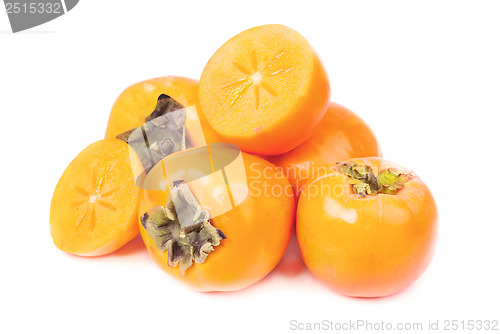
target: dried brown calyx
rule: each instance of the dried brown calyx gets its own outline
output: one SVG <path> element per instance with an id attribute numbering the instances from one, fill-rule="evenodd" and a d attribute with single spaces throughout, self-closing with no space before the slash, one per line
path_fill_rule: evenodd
<path id="1" fill-rule="evenodd" d="M 347 176 L 347 181 L 352 185 L 354 193 L 358 194 L 364 197 L 367 195 L 375 195 L 379 193 L 395 195 L 400 188 L 401 190 L 413 175 L 410 173 L 404 172 L 394 168 L 389 168 L 382 170 L 376 175 L 373 171 L 371 166 L 366 164 L 359 164 L 350 161 L 337 164 L 337 169 L 343 174 Z"/>
<path id="2" fill-rule="evenodd" d="M 183 150 L 191 146 L 187 140 L 185 124 L 186 112 L 183 105 L 182 105 L 168 95 L 163 94 L 159 96 L 155 110 L 146 118 L 144 125 L 118 135 L 117 138 L 126 142 L 134 149 L 142 163 L 146 172 L 147 172 L 160 160 L 169 155 L 178 151 Z"/>
<path id="3" fill-rule="evenodd" d="M 211 225 L 208 211 L 204 209 L 198 202 L 187 185 L 181 181 L 175 181 L 171 191 L 171 195 L 165 207 L 161 206 L 157 206 L 152 208 L 141 217 L 141 223 L 144 228 L 151 238 L 156 248 L 161 252 L 167 251 L 168 257 L 168 267 L 175 267 L 179 264 L 180 273 L 181 277 L 185 272 L 194 263 L 203 263 L 212 251 L 214 251 L 214 247 L 219 245 L 221 240 L 226 238 L 223 232 Z"/>

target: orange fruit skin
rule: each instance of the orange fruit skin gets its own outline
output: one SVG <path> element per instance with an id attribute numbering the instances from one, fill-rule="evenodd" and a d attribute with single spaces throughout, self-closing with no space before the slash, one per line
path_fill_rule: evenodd
<path id="1" fill-rule="evenodd" d="M 116 101 L 112 109 L 108 123 L 105 138 L 113 138 L 124 132 L 134 129 L 144 124 L 146 118 L 152 113 L 156 106 L 158 97 L 162 94 L 168 95 L 181 104 L 187 107 L 192 106 L 196 106 L 196 113 L 188 115 L 186 119 L 186 130 L 188 137 L 193 143 L 194 146 L 200 146 L 204 145 L 203 134 L 190 130 L 194 128 L 193 123 L 199 121 L 204 133 L 207 142 L 219 142 L 220 138 L 217 135 L 211 128 L 201 110 L 198 98 L 198 81 L 193 79 L 174 76 L 166 76 L 143 81 L 130 86 L 122 92 Z"/>
<path id="2" fill-rule="evenodd" d="M 358 116 L 347 108 L 331 101 L 326 114 L 311 137 L 299 146 L 286 153 L 276 156 L 270 156 L 264 157 L 283 170 L 293 187 L 298 201 L 300 192 L 307 183 L 322 174 L 329 165 L 354 158 L 371 157 L 382 157 L 382 153 L 376 138 L 369 126 Z"/>
<path id="3" fill-rule="evenodd" d="M 308 42 L 294 30 L 281 25 L 265 25 L 246 30 L 226 42 L 209 60 L 203 72 L 200 80 L 199 93 L 202 110 L 213 129 L 226 142 L 238 145 L 243 151 L 261 155 L 276 155 L 284 153 L 296 147 L 309 138 L 325 114 L 330 101 L 330 82 L 322 63 L 313 49 L 307 43 L 307 52 L 302 50 L 305 54 L 290 54 L 287 64 L 277 65 L 274 73 L 284 70 L 298 68 L 301 61 L 307 57 L 310 61 L 307 70 L 310 76 L 284 80 L 276 84 L 276 96 L 260 102 L 259 107 L 254 107 L 253 98 L 232 106 L 231 95 L 225 87 L 241 81 L 246 76 L 251 77 L 252 75 L 239 72 L 233 68 L 238 61 L 249 69 L 253 50 L 270 58 L 279 51 L 269 50 L 261 44 L 273 39 L 278 40 L 292 35 L 291 39 L 298 39 L 298 44 Z M 251 130 L 245 130 L 248 126 L 249 120 L 268 118 L 270 114 L 282 115 L 278 120 L 254 126 Z M 262 89 L 256 99 L 262 99 L 266 93 Z M 245 50 L 247 56 L 242 56 L 236 50 Z M 228 119 L 235 120 L 231 127 L 226 124 Z M 290 88 L 292 84 L 302 91 L 297 92 Z M 245 94 L 253 94 L 255 84 Z M 285 49 L 284 53 L 293 51 Z M 284 108 L 285 103 L 288 107 Z"/>
<path id="4" fill-rule="evenodd" d="M 363 198 L 353 192 L 344 175 L 335 171 L 308 184 L 301 194 L 297 214 L 297 236 L 302 256 L 306 265 L 314 276 L 339 293 L 356 297 L 380 297 L 394 294 L 406 288 L 424 272 L 432 257 L 437 231 L 438 220 L 436 204 L 430 191 L 420 178 L 414 177 L 394 195 L 380 194 Z M 395 165 L 379 158 L 352 159 L 357 162 L 371 162 L 373 169 L 384 169 Z"/>
<path id="5" fill-rule="evenodd" d="M 111 253 L 120 248 L 135 237 L 138 233 L 137 208 L 139 189 L 135 183 L 135 176 L 142 172 L 142 165 L 134 152 L 130 152 L 129 147 L 125 142 L 112 138 L 102 140 L 90 145 L 79 154 L 70 164 L 61 177 L 55 189 L 51 203 L 50 218 L 51 235 L 56 246 L 65 252 L 81 256 L 99 256 Z"/>
<path id="6" fill-rule="evenodd" d="M 167 252 L 159 252 L 154 245 L 152 240 L 140 223 L 140 232 L 148 251 L 158 266 L 162 268 L 166 273 L 195 290 L 204 292 L 217 291 L 233 291 L 245 288 L 257 282 L 267 275 L 278 263 L 285 251 L 289 242 L 294 219 L 295 209 L 293 194 L 288 181 L 280 169 L 263 159 L 242 152 L 247 175 L 248 188 L 249 192 L 247 197 L 242 203 L 226 213 L 211 219 L 212 225 L 219 229 L 226 235 L 227 239 L 221 240 L 221 244 L 209 255 L 204 263 L 194 263 L 181 277 L 179 273 L 179 265 L 171 269 L 167 263 Z M 151 207 L 165 204 L 169 196 L 169 191 L 151 190 L 144 190 L 141 194 L 139 204 L 139 218 Z M 201 192 L 208 196 L 214 194 L 211 182 Z M 275 187 L 275 194 L 280 196 L 273 196 L 265 187 Z M 279 194 L 277 189 L 283 189 L 283 193 Z"/>

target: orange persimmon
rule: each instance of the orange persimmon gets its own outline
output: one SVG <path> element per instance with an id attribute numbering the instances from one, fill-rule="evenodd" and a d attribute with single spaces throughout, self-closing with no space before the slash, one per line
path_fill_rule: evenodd
<path id="1" fill-rule="evenodd" d="M 289 151 L 303 142 L 310 136 L 325 114 L 329 103 L 330 87 L 326 72 L 318 57 L 305 38 L 295 31 L 282 25 L 264 25 L 247 30 L 233 37 L 217 50 L 208 62 L 201 76 L 199 87 L 199 95 L 201 108 L 212 128 L 227 142 L 235 144 L 247 152 L 265 155 L 276 155 Z"/>
<path id="2" fill-rule="evenodd" d="M 97 256 L 111 253 L 124 245 L 138 234 L 137 207 L 139 190 L 135 182 L 135 175 L 142 173 L 142 166 L 139 160 L 124 141 L 116 139 L 104 139 L 88 146 L 72 161 L 63 174 L 55 189 L 51 203 L 50 218 L 51 235 L 56 246 L 63 251 L 80 256 Z"/>
<path id="3" fill-rule="evenodd" d="M 325 175 L 310 183 L 301 192 L 297 212 L 297 237 L 304 262 L 314 275 L 336 291 L 346 295 L 360 297 L 377 297 L 390 295 L 399 292 L 411 284 L 425 271 L 432 257 L 438 224 L 436 204 L 430 191 L 420 178 L 410 171 L 379 158 L 365 158 L 348 160 L 335 165 L 330 174 Z"/>
<path id="4" fill-rule="evenodd" d="M 264 277 L 277 265 L 285 250 L 289 241 L 294 219 L 295 208 L 293 195 L 290 184 L 280 169 L 263 159 L 246 153 L 241 152 L 243 173 L 236 176 L 227 174 L 231 196 L 225 192 L 226 186 L 216 182 L 215 174 L 198 182 L 181 183 L 184 181 L 174 182 L 174 188 L 155 189 L 148 186 L 159 168 L 162 176 L 159 184 L 165 185 L 168 181 L 162 178 L 171 172 L 160 169 L 174 165 L 173 158 L 188 159 L 190 167 L 179 169 L 175 175 L 177 179 L 189 178 L 189 175 L 206 174 L 201 163 L 191 163 L 199 158 L 195 155 L 209 155 L 206 151 L 199 148 L 175 153 L 167 158 L 164 167 L 161 162 L 151 170 L 144 182 L 145 186 L 139 202 L 140 232 L 149 253 L 163 270 L 183 283 L 198 291 L 232 291 L 242 289 L 255 283 Z M 182 206 L 176 204 L 173 190 L 184 186 L 182 196 L 177 196 L 182 199 L 194 196 L 189 202 L 194 203 L 195 209 L 189 212 L 198 212 L 198 217 L 205 209 L 209 212 L 205 221 L 186 228 L 191 232 L 183 232 L 179 218 Z M 232 208 L 216 215 L 217 207 L 224 207 L 224 201 L 229 201 L 230 196 Z M 175 210 L 169 209 L 169 201 L 175 204 Z M 166 210 L 170 210 L 171 220 L 167 219 Z M 211 144 L 212 155 L 215 149 Z"/>
<path id="5" fill-rule="evenodd" d="M 146 119 L 155 109 L 159 97 L 163 94 L 168 95 L 184 107 L 190 107 L 194 106 L 196 108 L 187 108 L 186 120 L 185 122 L 187 135 L 194 146 L 204 146 L 203 133 L 207 143 L 221 141 L 218 135 L 212 130 L 200 109 L 198 99 L 198 81 L 188 78 L 172 76 L 166 76 L 147 80 L 134 84 L 123 91 L 116 101 L 112 109 L 108 123 L 105 138 L 113 138 L 125 132 L 136 128 L 143 125 Z M 202 132 L 199 130 L 201 124 Z"/>
<path id="6" fill-rule="evenodd" d="M 331 101 L 326 115 L 320 123 L 312 136 L 301 145 L 282 155 L 264 157 L 275 165 L 282 168 L 294 188 L 297 200 L 301 190 L 307 182 L 312 180 L 325 172 L 328 166 L 335 163 L 353 158 L 372 157 L 382 157 L 381 151 L 375 136 L 367 124 L 357 115 L 345 107 Z"/>

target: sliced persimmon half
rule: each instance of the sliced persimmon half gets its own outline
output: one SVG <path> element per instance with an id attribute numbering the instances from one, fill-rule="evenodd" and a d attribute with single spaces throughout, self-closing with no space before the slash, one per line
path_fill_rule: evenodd
<path id="1" fill-rule="evenodd" d="M 207 64 L 202 74 L 199 85 L 199 97 L 202 110 L 211 127 L 226 141 L 238 145 L 242 150 L 252 153 L 267 155 L 281 154 L 294 148 L 306 140 L 325 114 L 329 104 L 330 86 L 326 72 L 315 52 L 305 38 L 293 29 L 280 25 L 265 25 L 246 30 L 232 38 L 216 51 Z"/>
<path id="2" fill-rule="evenodd" d="M 86 148 L 72 161 L 63 174 L 55 189 L 51 203 L 50 218 L 51 235 L 55 244 L 59 249 L 72 254 L 84 256 L 97 256 L 111 253 L 124 245 L 138 234 L 137 209 L 139 190 L 135 182 L 135 175 L 142 173 L 142 166 L 135 154 L 125 142 L 117 139 L 105 139 L 92 144 Z"/>

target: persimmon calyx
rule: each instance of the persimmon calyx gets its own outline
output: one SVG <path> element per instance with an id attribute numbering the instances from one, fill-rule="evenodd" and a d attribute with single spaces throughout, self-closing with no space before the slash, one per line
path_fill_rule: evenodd
<path id="1" fill-rule="evenodd" d="M 171 97 L 165 94 L 161 94 L 158 98 L 156 107 L 154 111 L 147 117 L 146 117 L 145 121 L 148 122 L 152 121 L 153 122 L 159 117 L 174 111 L 184 108 L 184 106 Z"/>
<path id="2" fill-rule="evenodd" d="M 183 181 L 176 181 L 172 189 L 171 195 L 165 207 L 161 206 L 154 207 L 147 211 L 140 219 L 142 225 L 151 238 L 156 248 L 162 252 L 167 251 L 168 259 L 168 266 L 173 268 L 179 264 L 179 272 L 182 277 L 185 272 L 194 263 L 203 263 L 211 252 L 214 251 L 214 247 L 220 245 L 220 240 L 227 238 L 222 231 L 211 225 L 209 218 L 209 214 L 198 202 L 187 186 Z"/>
<path id="3" fill-rule="evenodd" d="M 376 175 L 373 171 L 371 166 L 364 164 L 358 164 L 350 161 L 343 163 L 339 163 L 338 170 L 343 174 L 347 176 L 347 182 L 352 185 L 353 191 L 363 197 L 367 195 L 375 195 L 379 193 L 395 195 L 398 190 L 403 188 L 406 182 L 408 182 L 413 175 L 410 173 L 404 172 L 394 168 L 388 168 L 381 171 Z"/>
<path id="4" fill-rule="evenodd" d="M 162 94 L 159 97 L 154 111 L 145 119 L 146 123 L 138 128 L 127 131 L 117 136 L 117 138 L 127 142 L 136 152 L 144 166 L 146 173 L 160 160 L 169 155 L 178 151 L 184 150 L 190 145 L 187 141 L 185 125 L 186 112 L 183 106 L 168 95 Z"/>

